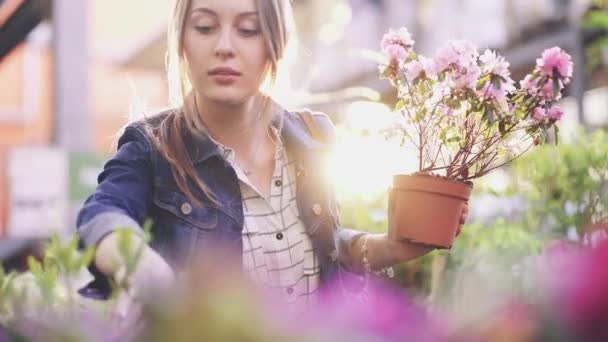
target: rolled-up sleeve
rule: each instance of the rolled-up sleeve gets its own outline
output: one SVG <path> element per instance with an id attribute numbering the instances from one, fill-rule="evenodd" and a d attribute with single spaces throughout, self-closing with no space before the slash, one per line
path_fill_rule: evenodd
<path id="1" fill-rule="evenodd" d="M 335 241 L 338 252 L 339 260 L 341 266 L 348 271 L 354 272 L 353 261 L 353 249 L 357 240 L 362 236 L 367 233 L 363 231 L 339 227 L 336 236 L 336 241 Z"/>
<path id="2" fill-rule="evenodd" d="M 151 143 L 140 127 L 128 126 L 118 141 L 117 153 L 106 163 L 98 178 L 98 185 L 95 192 L 86 200 L 77 217 L 77 230 L 85 246 L 94 246 L 105 236 L 118 228 L 130 229 L 139 234 L 143 233 L 141 225 L 148 215 L 151 199 L 153 166 L 151 152 Z"/>

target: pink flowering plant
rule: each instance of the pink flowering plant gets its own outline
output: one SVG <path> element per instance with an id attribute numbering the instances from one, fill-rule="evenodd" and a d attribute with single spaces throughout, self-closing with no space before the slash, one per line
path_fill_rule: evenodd
<path id="1" fill-rule="evenodd" d="M 380 66 L 381 75 L 397 88 L 399 100 L 395 108 L 405 118 L 405 122 L 401 121 L 397 132 L 403 140 L 412 143 L 418 153 L 418 172 L 423 173 L 433 173 L 453 180 L 466 181 L 480 177 L 495 169 L 512 161 L 534 146 L 545 142 L 550 129 L 554 128 L 556 139 L 558 131 L 556 123 L 562 119 L 564 112 L 554 103 L 561 98 L 564 87 L 570 82 L 573 71 L 573 64 L 570 56 L 558 47 L 546 50 L 536 62 L 536 68 L 520 82 L 518 88 L 511 76 L 508 62 L 494 51 L 487 49 L 480 54 L 476 46 L 466 41 L 452 41 L 440 48 L 432 58 L 419 55 L 414 51 L 414 41 L 406 28 L 391 30 L 383 37 L 381 47 L 388 60 Z"/>

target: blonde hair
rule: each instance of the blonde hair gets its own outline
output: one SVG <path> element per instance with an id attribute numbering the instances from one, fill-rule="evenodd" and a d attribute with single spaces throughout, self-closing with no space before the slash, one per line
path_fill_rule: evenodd
<path id="1" fill-rule="evenodd" d="M 171 166 L 173 175 L 180 190 L 184 192 L 190 200 L 200 205 L 201 203 L 187 186 L 191 180 L 204 194 L 217 204 L 215 197 L 204 182 L 199 178 L 188 154 L 182 134 L 187 131 L 197 135 L 198 110 L 196 110 L 194 96 L 189 96 L 192 92 L 192 85 L 188 76 L 187 64 L 184 56 L 184 34 L 188 14 L 193 0 L 175 0 L 173 11 L 168 28 L 168 46 L 166 58 L 167 73 L 169 89 L 169 104 L 177 109 L 169 113 L 159 126 L 150 131 L 155 144 L 162 155 L 167 159 Z M 286 53 L 289 40 L 294 28 L 293 12 L 289 0 L 255 0 L 256 7 L 259 17 L 261 33 L 264 39 L 268 58 L 268 68 L 264 87 L 271 91 L 276 81 Z M 265 96 L 265 108 L 268 104 Z"/>

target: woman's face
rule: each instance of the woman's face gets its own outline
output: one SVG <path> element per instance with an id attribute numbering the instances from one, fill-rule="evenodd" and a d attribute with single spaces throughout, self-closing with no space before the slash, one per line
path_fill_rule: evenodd
<path id="1" fill-rule="evenodd" d="M 208 101 L 224 102 L 232 104 L 240 104 L 258 93 L 259 88 L 265 77 L 268 63 L 268 56 L 254 0 L 192 0 L 186 19 L 184 31 L 184 55 L 188 68 L 190 80 L 197 94 Z"/>

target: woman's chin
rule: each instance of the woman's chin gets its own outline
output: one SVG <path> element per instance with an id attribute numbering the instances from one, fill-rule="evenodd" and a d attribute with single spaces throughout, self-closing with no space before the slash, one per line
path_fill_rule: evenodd
<path id="1" fill-rule="evenodd" d="M 243 104 L 247 102 L 253 95 L 244 93 L 240 91 L 236 91 L 232 92 L 225 89 L 220 92 L 216 93 L 217 94 L 211 93 L 207 94 L 206 98 L 210 101 L 219 104 L 223 104 L 229 106 L 238 106 Z"/>

